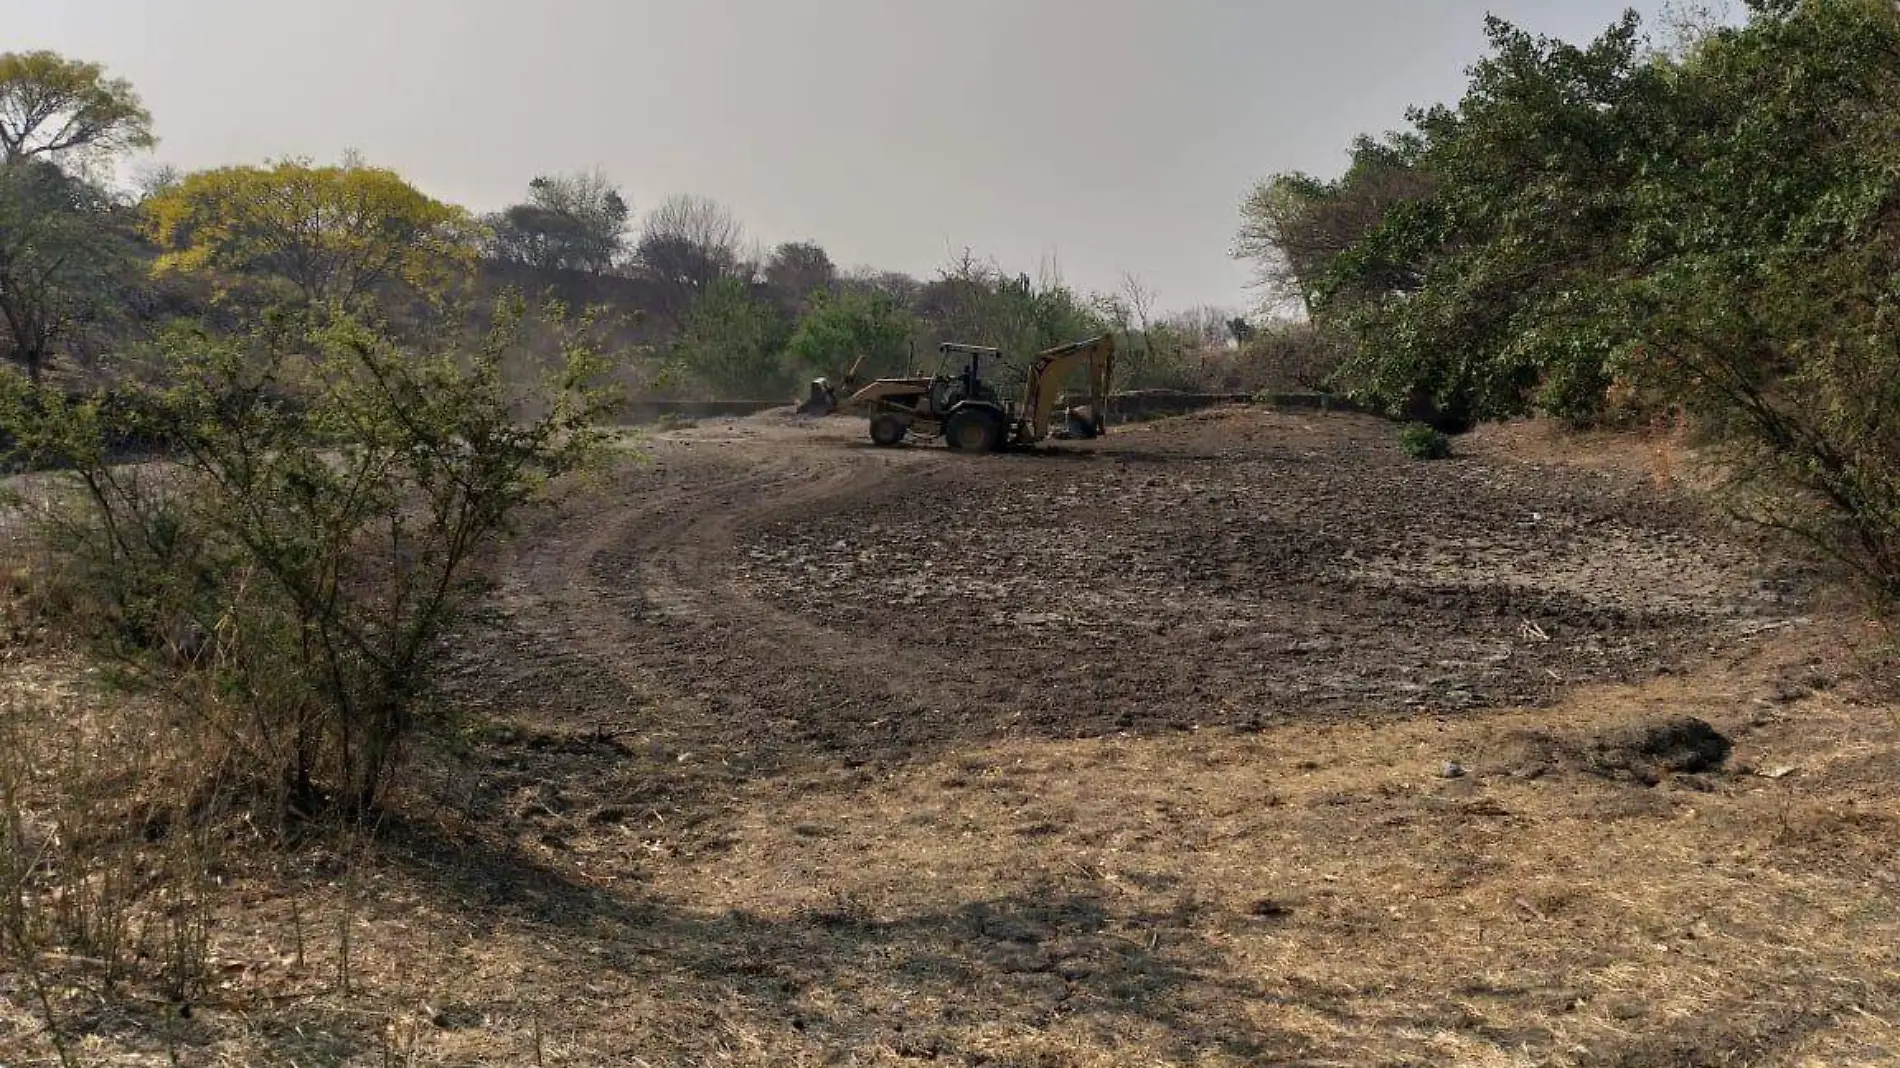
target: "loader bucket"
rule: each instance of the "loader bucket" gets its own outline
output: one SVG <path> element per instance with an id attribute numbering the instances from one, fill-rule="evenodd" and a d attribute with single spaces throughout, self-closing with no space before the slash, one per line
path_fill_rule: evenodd
<path id="1" fill-rule="evenodd" d="M 837 407 L 836 401 L 828 381 L 822 378 L 811 382 L 808 398 L 796 408 L 798 414 L 808 416 L 823 416 L 831 414 Z"/>

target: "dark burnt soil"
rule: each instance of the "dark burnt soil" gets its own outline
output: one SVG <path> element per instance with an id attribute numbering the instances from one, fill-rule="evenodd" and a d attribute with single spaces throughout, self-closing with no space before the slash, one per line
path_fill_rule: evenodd
<path id="1" fill-rule="evenodd" d="M 1403 458 L 1388 424 L 1357 416 L 1233 410 L 1127 429 L 1099 442 L 1057 444 L 1038 454 L 971 458 L 924 446 L 880 451 L 858 443 L 855 423 L 798 424 L 771 416 L 695 428 L 649 443 L 652 464 L 630 466 L 603 495 L 578 503 L 525 544 L 506 582 L 509 626 L 495 639 L 470 644 L 457 693 L 560 731 L 606 733 L 622 745 L 743 776 L 814 758 L 848 767 L 903 758 L 919 747 L 1020 735 L 1065 737 L 1203 727 L 1257 727 L 1280 718 L 1445 712 L 1545 702 L 1572 684 L 1639 679 L 1670 671 L 1796 613 L 1791 580 L 1759 580 L 1771 565 L 1732 532 L 1636 475 L 1519 461 L 1492 449 L 1434 464 Z"/>
<path id="2" fill-rule="evenodd" d="M 1630 680 L 1671 669 L 1745 627 L 1779 598 L 1753 581 L 1762 564 L 1681 504 L 1599 473 L 1472 459 L 1425 465 L 1401 457 L 1381 423 L 1343 417 L 1317 421 L 1244 413 L 1206 417 L 1128 435 L 1074 459 L 1017 458 L 938 469 L 910 485 L 768 526 L 747 542 L 746 578 L 779 606 L 838 632 L 903 636 L 953 673 L 961 663 L 1012 683 L 991 696 L 1033 728 L 1056 733 L 1240 723 L 1275 716 L 1457 709 L 1545 701 L 1566 683 Z"/>

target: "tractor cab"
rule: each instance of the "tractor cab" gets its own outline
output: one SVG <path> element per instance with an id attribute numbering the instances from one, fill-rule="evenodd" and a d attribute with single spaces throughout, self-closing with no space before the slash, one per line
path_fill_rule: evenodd
<path id="1" fill-rule="evenodd" d="M 930 410 L 937 415 L 946 415 L 960 403 L 969 400 L 999 403 L 998 393 L 985 375 L 993 375 L 1004 357 L 999 348 L 945 342 L 939 346 L 940 358 L 930 391 Z"/>

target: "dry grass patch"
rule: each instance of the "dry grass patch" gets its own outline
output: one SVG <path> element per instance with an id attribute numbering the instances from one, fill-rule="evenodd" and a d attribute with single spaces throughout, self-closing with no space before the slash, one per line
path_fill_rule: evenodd
<path id="1" fill-rule="evenodd" d="M 1214 732 L 1100 742 L 1014 744 L 976 750 L 866 786 L 818 790 L 751 806 L 730 854 L 689 881 L 690 894 L 792 925 L 802 917 L 860 932 L 894 953 L 846 953 L 854 990 L 870 971 L 872 995 L 840 1003 L 836 976 L 821 984 L 833 1020 L 850 1020 L 856 1042 L 896 1048 L 904 1042 L 881 1000 L 906 991 L 911 1026 L 953 1062 L 1254 1064 L 1263 1059 L 1321 1064 L 1798 1064 L 1896 1044 L 1896 920 L 1889 906 L 1899 806 L 1869 764 L 1896 755 L 1892 716 L 1824 694 L 1764 707 L 1758 686 L 1711 674 L 1647 687 L 1587 691 L 1554 713 L 1268 731 L 1249 738 Z M 1675 778 L 1654 788 L 1571 770 L 1518 778 L 1494 764 L 1526 729 L 1591 737 L 1609 727 L 1682 713 L 1702 715 L 1739 739 L 1731 766 L 1761 770 Z M 1444 778 L 1447 760 L 1471 769 L 1463 778 Z"/>
<path id="2" fill-rule="evenodd" d="M 1890 907 L 1900 806 L 1888 787 L 1900 740 L 1892 710 L 1786 681 L 1817 677 L 1812 652 L 1837 638 L 1782 634 L 1745 659 L 1649 686 L 1586 690 L 1549 712 L 1058 742 L 1020 740 L 960 750 L 905 766 L 751 781 L 723 800 L 717 834 L 689 850 L 669 844 L 664 814 L 602 820 L 561 843 L 537 838 L 529 825 L 466 824 L 452 814 L 386 827 L 360 856 L 317 841 L 274 859 L 240 852 L 226 858 L 206 946 L 209 981 L 188 1019 L 135 996 L 68 1010 L 90 1064 L 547 1064 L 1430 1065 L 1886 1064 L 1900 1047 L 1900 924 Z M 1737 740 L 1727 771 L 1645 785 L 1558 766 L 1532 778 L 1518 763 L 1525 731 L 1586 740 L 1619 725 L 1682 714 L 1702 716 Z M 16 981 L 0 1042 L 8 1063 L 48 1063 Z M 53 708 L 87 698 L 45 677 L 35 687 Z"/>

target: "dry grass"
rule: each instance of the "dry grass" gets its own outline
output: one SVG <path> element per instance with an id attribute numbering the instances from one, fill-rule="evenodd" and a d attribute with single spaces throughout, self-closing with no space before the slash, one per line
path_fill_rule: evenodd
<path id="1" fill-rule="evenodd" d="M 809 792 L 802 802 L 752 807 L 730 865 L 793 877 L 777 886 L 750 881 L 741 908 L 788 920 L 835 900 L 855 901 L 871 926 L 905 927 L 953 902 L 1014 902 L 1051 931 L 1019 984 L 997 960 L 973 969 L 1009 994 L 985 997 L 965 985 L 961 967 L 910 978 L 931 1005 L 959 1001 L 982 1022 L 949 1029 L 959 1054 L 1059 1063 L 1248 1063 L 1287 1056 L 1324 1064 L 1801 1063 L 1795 1051 L 1839 1064 L 1871 1040 L 1869 1063 L 1888 1063 L 1895 1050 L 1896 921 L 1888 908 L 1897 806 L 1877 776 L 1898 739 L 1890 715 L 1821 695 L 1769 711 L 1728 672 L 1663 685 L 1583 694 L 1556 713 L 1314 729 L 1290 727 L 1247 738 L 1201 736 L 990 748 L 861 789 Z M 1483 772 L 1455 781 L 1438 777 L 1446 759 L 1482 770 L 1518 729 L 1593 731 L 1660 712 L 1701 714 L 1741 736 L 1741 764 L 1800 770 L 1779 780 L 1744 775 L 1656 789 L 1572 775 L 1529 781 Z M 732 894 L 731 866 L 696 882 L 695 895 Z M 1042 961 L 1082 978 L 1049 983 Z M 868 1003 L 853 1017 L 867 1025 L 879 1017 Z"/>
<path id="2" fill-rule="evenodd" d="M 1701 452 L 1692 445 L 1688 426 L 1677 416 L 1657 415 L 1638 430 L 1573 430 L 1552 419 L 1534 419 L 1508 423 L 1482 425 L 1460 440 L 1495 455 L 1506 455 L 1523 462 L 1560 463 L 1645 478 L 1662 488 L 1705 489 L 1718 484 L 1720 472 L 1710 468 Z"/>
<path id="3" fill-rule="evenodd" d="M 1889 787 L 1900 741 L 1893 708 L 1798 684 L 1879 649 L 1874 630 L 1773 632 L 1748 656 L 1654 686 L 1583 691 L 1557 710 L 1476 717 L 982 746 L 897 769 L 753 782 L 726 799 L 714 838 L 669 835 L 665 815 L 610 824 L 558 845 L 441 816 L 387 829 L 362 857 L 319 843 L 276 859 L 229 855 L 210 946 L 213 982 L 188 1019 L 148 996 L 69 1003 L 87 1064 L 289 1064 L 796 1064 L 1210 1065 L 1889 1064 L 1900 1049 L 1900 921 L 1890 907 L 1900 806 Z M 1509 775 L 1523 729 L 1587 736 L 1617 723 L 1698 714 L 1738 739 L 1730 773 L 1648 787 L 1561 771 L 1535 779 Z M 60 679 L 70 662 L 17 668 L 8 678 L 13 701 L 102 718 L 106 694 Z M 6 1064 L 50 1063 L 15 984 L 0 1030 Z M 1442 778 L 1444 762 L 1459 761 L 1471 774 Z"/>

